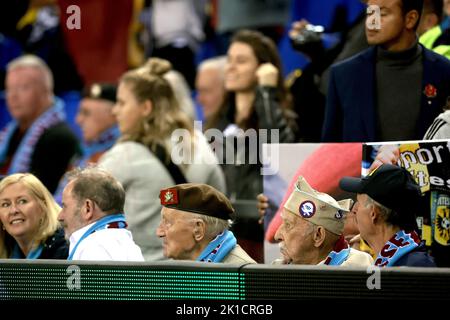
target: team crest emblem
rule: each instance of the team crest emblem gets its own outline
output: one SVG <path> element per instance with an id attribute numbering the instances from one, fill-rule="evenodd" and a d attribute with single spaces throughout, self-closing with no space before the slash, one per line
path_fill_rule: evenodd
<path id="1" fill-rule="evenodd" d="M 299 211 L 300 215 L 304 218 L 310 218 L 314 215 L 316 211 L 316 207 L 314 203 L 311 201 L 305 201 L 301 203 L 299 207 Z"/>
<path id="2" fill-rule="evenodd" d="M 160 193 L 160 200 L 162 205 L 169 205 L 178 204 L 178 194 L 176 189 L 165 189 L 167 190 L 162 190 Z"/>
<path id="3" fill-rule="evenodd" d="M 450 246 L 450 208 L 445 206 L 438 206 L 436 214 L 435 225 L 435 240 L 440 244 L 444 246 Z"/>

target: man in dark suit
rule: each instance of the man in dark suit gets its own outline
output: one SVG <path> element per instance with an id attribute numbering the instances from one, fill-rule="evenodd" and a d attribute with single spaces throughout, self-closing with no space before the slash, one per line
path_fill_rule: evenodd
<path id="1" fill-rule="evenodd" d="M 377 141 L 410 140 L 421 139 L 432 121 L 440 112 L 450 94 L 450 61 L 434 53 L 418 44 L 416 32 L 422 10 L 423 0 L 370 0 L 366 2 L 370 8 L 379 8 L 380 18 L 376 17 L 377 10 L 372 10 L 372 14 L 367 17 L 368 22 L 379 22 L 379 25 L 366 23 L 366 36 L 371 48 L 355 56 L 332 67 L 328 91 L 325 119 L 322 135 L 323 142 L 354 142 Z"/>

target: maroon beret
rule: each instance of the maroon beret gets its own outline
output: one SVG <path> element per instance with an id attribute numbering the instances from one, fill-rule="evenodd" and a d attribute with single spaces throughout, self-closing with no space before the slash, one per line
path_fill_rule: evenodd
<path id="1" fill-rule="evenodd" d="M 205 184 L 195 183 L 187 183 L 173 186 L 169 188 L 160 190 L 160 197 L 161 205 L 183 211 L 206 215 L 225 220 L 229 219 L 234 220 L 235 216 L 235 212 L 229 199 L 222 193 L 213 187 Z"/>

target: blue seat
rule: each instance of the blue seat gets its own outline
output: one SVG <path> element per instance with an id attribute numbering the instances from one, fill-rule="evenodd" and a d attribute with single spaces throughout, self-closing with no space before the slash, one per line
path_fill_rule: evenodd
<path id="1" fill-rule="evenodd" d="M 8 111 L 6 104 L 5 92 L 4 91 L 0 91 L 0 130 L 4 128 L 7 123 L 11 120 L 11 117 Z"/>
<path id="2" fill-rule="evenodd" d="M 81 98 L 81 93 L 77 91 L 70 91 L 60 94 L 59 97 L 65 102 L 66 120 L 70 127 L 76 135 L 81 141 L 82 137 L 82 133 L 80 127 L 76 124 L 75 120 L 79 105 Z"/>

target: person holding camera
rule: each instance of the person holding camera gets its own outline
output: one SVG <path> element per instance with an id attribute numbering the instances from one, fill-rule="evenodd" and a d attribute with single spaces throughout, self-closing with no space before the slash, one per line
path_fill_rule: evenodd
<path id="1" fill-rule="evenodd" d="M 343 60 L 368 48 L 364 32 L 365 16 L 365 12 L 361 12 L 358 18 L 340 32 L 340 36 L 336 38 L 336 33 L 326 33 L 324 27 L 319 25 L 314 25 L 304 19 L 293 23 L 289 33 L 292 48 L 300 52 L 308 57 L 309 62 L 304 68 L 295 70 L 288 77 L 289 88 L 293 98 L 294 111 L 298 114 L 297 123 L 299 128 L 298 137 L 301 142 L 319 142 L 321 139 L 322 128 L 325 114 L 326 97 L 330 68 L 332 64 Z"/>

